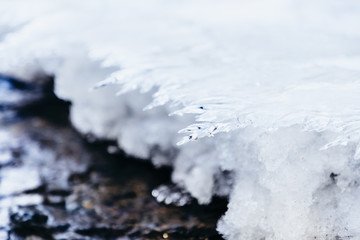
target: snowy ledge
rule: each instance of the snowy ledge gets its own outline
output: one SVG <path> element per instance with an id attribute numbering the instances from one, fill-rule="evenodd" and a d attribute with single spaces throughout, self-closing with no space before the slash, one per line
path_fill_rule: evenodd
<path id="1" fill-rule="evenodd" d="M 32 0 L 28 1 L 13 0 L 0 2 L 0 72 L 28 79 L 39 71 L 55 75 L 57 96 L 72 101 L 71 119 L 75 127 L 83 133 L 91 133 L 102 138 L 117 139 L 119 146 L 129 154 L 146 159 L 150 157 L 155 165 L 171 165 L 174 169 L 172 181 L 187 189 L 201 204 L 209 203 L 214 195 L 229 196 L 229 210 L 219 222 L 218 229 L 227 239 L 312 239 L 360 238 L 359 167 L 360 109 L 358 105 L 360 86 L 360 55 L 359 42 L 360 2 L 353 0 L 341 2 L 335 0 L 314 2 L 297 0 L 251 1 L 187 1 L 176 2 L 163 0 L 135 1 L 89 1 L 85 2 Z"/>

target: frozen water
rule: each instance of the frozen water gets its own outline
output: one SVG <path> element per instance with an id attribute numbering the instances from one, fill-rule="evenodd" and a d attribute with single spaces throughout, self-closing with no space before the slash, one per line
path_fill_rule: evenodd
<path id="1" fill-rule="evenodd" d="M 152 191 L 152 195 L 158 202 L 162 202 L 168 205 L 171 204 L 177 206 L 184 206 L 190 204 L 192 199 L 191 198 L 188 193 L 183 190 L 178 188 L 177 186 L 161 185 L 160 186 L 156 188 Z"/>
<path id="2" fill-rule="evenodd" d="M 207 204 L 214 195 L 229 196 L 229 210 L 219 222 L 218 229 L 228 239 L 313 239 L 360 238 L 359 170 L 360 110 L 358 106 L 360 87 L 360 2 L 355 0 L 341 1 L 336 0 L 304 1 L 273 0 L 177 1 L 158 0 L 138 1 L 88 1 L 82 3 L 71 1 L 20 0 L 4 1 L 0 2 L 0 69 L 2 73 L 30 79 L 39 71 L 56 75 L 56 91 L 58 96 L 72 101 L 71 120 L 79 131 L 103 138 L 117 139 L 120 147 L 130 154 L 143 158 L 151 158 L 155 165 L 170 165 L 174 167 L 173 181 L 186 189 L 201 203 Z M 91 88 L 108 85 L 95 91 Z"/>

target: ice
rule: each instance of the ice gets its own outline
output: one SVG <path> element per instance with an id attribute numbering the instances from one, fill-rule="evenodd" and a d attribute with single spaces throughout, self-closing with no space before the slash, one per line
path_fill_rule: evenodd
<path id="1" fill-rule="evenodd" d="M 174 168 L 172 179 L 178 186 L 184 188 L 203 205 L 209 203 L 214 195 L 229 196 L 229 209 L 219 222 L 218 229 L 226 239 L 274 239 L 360 239 L 359 173 L 360 159 L 360 110 L 358 106 L 360 87 L 360 2 L 355 0 L 339 1 L 278 0 L 170 1 L 165 0 L 131 1 L 114 0 L 77 2 L 71 1 L 20 0 L 4 1 L 0 2 L 0 73 L 27 79 L 34 78 L 38 72 L 56 75 L 56 92 L 59 97 L 72 101 L 71 118 L 73 124 L 80 132 L 102 138 L 116 139 L 120 148 L 132 155 L 151 160 L 156 166 L 169 165 Z"/>

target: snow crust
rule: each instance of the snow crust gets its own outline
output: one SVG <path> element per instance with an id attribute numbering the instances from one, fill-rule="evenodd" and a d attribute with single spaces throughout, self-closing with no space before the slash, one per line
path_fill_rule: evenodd
<path id="1" fill-rule="evenodd" d="M 360 2 L 353 0 L 342 1 L 336 0 L 305 1 L 225 0 L 170 1 L 166 0 L 128 1 L 89 1 L 1 0 L 0 5 L 0 72 L 31 80 L 38 71 L 56 75 L 56 93 L 62 98 L 72 100 L 71 120 L 79 131 L 103 138 L 117 139 L 119 146 L 129 154 L 146 159 L 150 158 L 156 166 L 171 165 L 174 169 L 172 180 L 187 189 L 202 204 L 209 203 L 214 195 L 229 196 L 229 209 L 219 222 L 218 229 L 226 239 L 272 240 L 293 239 L 360 239 L 360 159 L 360 109 L 358 105 L 360 88 Z M 95 90 L 91 88 L 105 86 Z"/>

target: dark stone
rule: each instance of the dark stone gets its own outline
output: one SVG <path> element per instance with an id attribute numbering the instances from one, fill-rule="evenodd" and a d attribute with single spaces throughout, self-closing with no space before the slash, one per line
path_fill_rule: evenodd
<path id="1" fill-rule="evenodd" d="M 47 216 L 35 208 L 22 208 L 11 214 L 10 215 L 11 228 L 11 232 L 21 237 L 25 237 L 33 235 L 41 237 L 47 239 L 53 239 L 52 232 L 51 230 L 47 229 L 46 224 L 48 220 Z"/>
<path id="2" fill-rule="evenodd" d="M 93 227 L 95 228 L 80 229 L 75 232 L 78 233 L 78 234 L 86 236 L 94 236 L 101 237 L 106 239 L 111 238 L 123 236 L 131 229 L 131 227 L 127 227 L 122 229 L 110 228 L 101 227 L 99 228 Z"/>
<path id="3" fill-rule="evenodd" d="M 3 171 L 18 172 L 18 179 L 25 182 L 32 180 L 24 173 L 37 171 L 40 180 L 8 195 L 4 189 L 0 189 L 0 209 L 8 211 L 14 206 L 1 205 L 6 200 L 19 199 L 12 204 L 17 207 L 12 210 L 8 219 L 0 222 L 0 237 L 7 231 L 9 239 L 20 240 L 35 236 L 45 239 L 114 239 L 122 237 L 126 239 L 192 239 L 222 239 L 215 230 L 217 221 L 226 210 L 227 200 L 215 198 L 209 206 L 200 206 L 194 200 L 185 207 L 179 207 L 158 203 L 151 195 L 153 188 L 171 182 L 171 171 L 169 167 L 155 168 L 150 162 L 129 157 L 122 150 L 108 151 L 110 146 L 115 146 L 117 142 L 104 139 L 87 139 L 75 131 L 68 122 L 69 103 L 57 99 L 53 93 L 53 79 L 48 77 L 36 83 L 27 83 L 12 79 L 2 80 L 0 75 L 0 87 L 2 81 L 8 84 L 9 91 L 25 93 L 27 97 L 19 102 L 7 105 L 6 110 L 0 111 L 0 128 L 5 131 L 9 139 L 5 141 L 0 141 L 0 149 L 12 152 L 10 163 L 0 168 L 0 178 L 4 178 Z M 13 147 L 8 140 L 17 139 L 21 143 Z M 15 114 L 6 115 L 7 111 L 13 111 Z M 32 156 L 33 151 L 39 152 Z"/>

